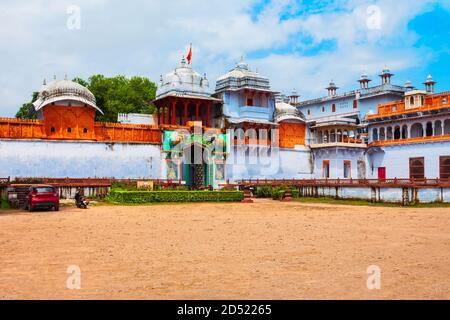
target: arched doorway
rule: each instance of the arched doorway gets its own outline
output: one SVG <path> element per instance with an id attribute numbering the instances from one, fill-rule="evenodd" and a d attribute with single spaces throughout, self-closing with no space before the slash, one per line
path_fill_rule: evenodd
<path id="1" fill-rule="evenodd" d="M 183 153 L 183 159 L 182 163 L 183 167 L 183 179 L 186 183 L 189 188 L 194 190 L 201 189 L 208 187 L 213 184 L 211 178 L 211 168 L 210 155 L 208 150 L 201 145 L 197 143 L 193 143 L 185 147 Z"/>

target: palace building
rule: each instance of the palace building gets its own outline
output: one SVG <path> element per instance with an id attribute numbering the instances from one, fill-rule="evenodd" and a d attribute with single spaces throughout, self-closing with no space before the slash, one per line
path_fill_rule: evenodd
<path id="1" fill-rule="evenodd" d="M 303 101 L 295 90 L 288 98 L 272 89 L 268 78 L 253 70 L 243 59 L 216 81 L 215 89 L 211 90 L 206 74 L 195 71 L 189 60 L 182 58 L 180 63 L 173 71 L 161 76 L 155 100 L 156 111 L 155 115 L 119 114 L 117 123 L 95 122 L 95 115 L 102 112 L 91 92 L 81 85 L 66 79 L 44 82 L 34 106 L 37 120 L 0 118 L 0 177 L 41 177 L 163 179 L 182 182 L 192 188 L 214 187 L 244 179 L 379 179 L 450 179 L 450 93 L 435 93 L 435 82 L 431 75 L 424 80 L 423 89 L 415 88 L 409 81 L 404 85 L 393 85 L 394 74 L 386 66 L 380 74 L 378 83 L 374 83 L 365 72 L 357 81 L 359 87 L 352 91 L 340 93 L 337 85 L 333 80 L 328 84 L 326 97 Z"/>

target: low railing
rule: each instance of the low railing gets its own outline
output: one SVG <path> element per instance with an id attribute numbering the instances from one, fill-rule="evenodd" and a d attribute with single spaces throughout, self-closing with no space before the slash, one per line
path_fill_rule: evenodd
<path id="1" fill-rule="evenodd" d="M 0 179 L 0 186 L 3 180 L 5 181 L 5 185 L 27 185 L 38 184 L 51 185 L 57 187 L 111 187 L 115 183 L 122 183 L 132 185 L 136 185 L 138 181 L 152 181 L 154 186 L 158 186 L 164 188 L 178 187 L 186 185 L 185 181 L 181 180 L 159 179 L 126 179 L 104 178 L 48 178 L 42 177 L 40 178 L 18 178 L 11 180 L 8 178 Z"/>
<path id="2" fill-rule="evenodd" d="M 315 187 L 319 186 L 328 187 L 346 187 L 344 186 L 353 187 L 432 187 L 450 187 L 450 179 L 399 179 L 396 178 L 392 179 L 256 179 L 240 180 L 233 184 L 225 184 L 222 186 L 229 186 L 233 185 L 243 187 L 271 186 L 275 187 L 280 186 L 303 187 L 308 186 Z"/>
<path id="3" fill-rule="evenodd" d="M 390 145 L 398 145 L 410 143 L 419 143 L 424 142 L 439 141 L 450 140 L 450 134 L 446 134 L 444 135 L 436 136 L 420 137 L 404 139 L 385 140 L 381 140 L 373 141 L 369 144 L 369 147 L 374 147 Z"/>
<path id="4" fill-rule="evenodd" d="M 8 185 L 9 185 L 10 181 L 10 178 L 8 177 L 6 178 L 0 178 L 0 187 L 4 187 Z"/>

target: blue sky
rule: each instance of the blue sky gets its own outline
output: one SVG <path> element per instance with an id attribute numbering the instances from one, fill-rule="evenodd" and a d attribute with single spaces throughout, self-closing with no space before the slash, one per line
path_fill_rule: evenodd
<path id="1" fill-rule="evenodd" d="M 403 85 L 407 79 L 420 88 L 430 72 L 438 83 L 437 91 L 450 90 L 450 15 L 450 1 L 438 0 L 303 0 L 292 1 L 286 0 L 208 0 L 135 1 L 103 0 L 20 0 L 0 3 L 0 116 L 13 116 L 21 104 L 29 99 L 31 92 L 39 89 L 44 78 L 52 80 L 54 73 L 61 80 L 66 72 L 70 78 L 78 76 L 85 78 L 98 73 L 112 76 L 118 74 L 147 76 L 157 82 L 160 74 L 171 71 L 179 62 L 182 54 L 187 54 L 190 41 L 194 46 L 193 66 L 200 74 L 207 73 L 213 90 L 216 78 L 233 67 L 241 56 L 245 56 L 252 68 L 269 77 L 274 90 L 288 93 L 294 88 L 306 99 L 326 95 L 325 88 L 332 78 L 343 91 L 357 88 L 356 81 L 362 72 L 367 72 L 375 84 L 379 83 L 378 74 L 386 64 L 395 75 L 393 83 Z M 67 28 L 67 22 L 73 15 L 67 11 L 72 4 L 79 8 L 80 28 Z"/>

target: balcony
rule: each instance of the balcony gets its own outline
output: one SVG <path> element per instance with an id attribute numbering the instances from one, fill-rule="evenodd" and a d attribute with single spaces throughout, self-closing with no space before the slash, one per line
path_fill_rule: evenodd
<path id="1" fill-rule="evenodd" d="M 360 141 L 358 142 L 339 142 L 319 143 L 311 143 L 310 146 L 311 149 L 325 148 L 336 147 L 355 148 L 359 148 L 363 149 L 367 148 L 367 144 Z"/>
<path id="2" fill-rule="evenodd" d="M 368 145 L 371 147 L 380 147 L 384 146 L 401 145 L 405 144 L 422 143 L 433 142 L 442 141 L 446 141 L 450 140 L 450 134 L 443 134 L 445 135 L 431 136 L 423 137 L 419 137 L 403 139 L 383 140 L 373 141 Z"/>
<path id="3" fill-rule="evenodd" d="M 270 108 L 262 107 L 256 106 L 258 107 L 252 106 L 243 106 L 239 108 L 239 113 L 241 118 L 258 119 L 258 120 L 271 121 L 271 116 L 272 116 Z"/>

